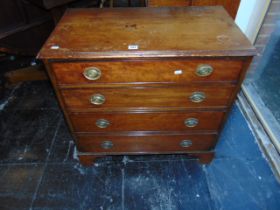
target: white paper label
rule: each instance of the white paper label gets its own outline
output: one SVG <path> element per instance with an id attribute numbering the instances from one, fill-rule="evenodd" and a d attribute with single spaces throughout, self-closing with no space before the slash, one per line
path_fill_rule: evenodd
<path id="1" fill-rule="evenodd" d="M 181 70 L 175 70 L 174 73 L 175 75 L 179 75 L 183 73 L 183 71 Z"/>
<path id="2" fill-rule="evenodd" d="M 61 48 L 57 45 L 53 45 L 52 47 L 51 45 L 51 49 L 57 49 Z"/>
<path id="3" fill-rule="evenodd" d="M 137 50 L 138 49 L 138 45 L 128 45 L 128 49 L 131 50 Z"/>

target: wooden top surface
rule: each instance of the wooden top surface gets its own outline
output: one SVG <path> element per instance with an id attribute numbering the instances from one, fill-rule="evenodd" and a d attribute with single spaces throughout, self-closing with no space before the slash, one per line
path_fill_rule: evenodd
<path id="1" fill-rule="evenodd" d="M 255 55 L 255 49 L 223 8 L 224 7 L 173 7 L 151 8 L 123 8 L 101 9 L 71 9 L 67 11 L 43 47 L 38 56 L 41 59 L 79 59 L 128 58 L 161 57 L 208 56 L 246 56 Z M 137 45 L 139 49 L 128 49 L 129 47 L 133 48 Z"/>

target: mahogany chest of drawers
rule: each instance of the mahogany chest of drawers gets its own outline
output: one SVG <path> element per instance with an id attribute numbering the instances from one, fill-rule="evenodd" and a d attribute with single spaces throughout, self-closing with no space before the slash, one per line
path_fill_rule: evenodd
<path id="1" fill-rule="evenodd" d="M 199 158 L 202 163 L 207 163 L 212 160 L 217 139 L 235 98 L 255 50 L 230 17 L 222 7 L 178 7 L 176 8 L 134 8 L 104 9 L 75 9 L 67 11 L 43 47 L 38 56 L 45 64 L 62 108 L 77 145 L 80 161 L 85 165 L 90 165 L 94 159 L 105 155 L 142 154 L 186 154 L 190 156 Z"/>

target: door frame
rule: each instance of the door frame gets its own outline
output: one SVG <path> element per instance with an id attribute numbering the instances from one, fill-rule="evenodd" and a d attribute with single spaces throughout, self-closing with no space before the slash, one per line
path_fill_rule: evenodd
<path id="1" fill-rule="evenodd" d="M 268 9 L 271 2 L 271 0 L 249 0 L 251 1 L 245 0 L 241 0 L 240 4 L 235 21 L 236 23 L 245 34 L 251 42 L 252 43 L 254 43 L 256 39 L 261 26 Z"/>
<path id="2" fill-rule="evenodd" d="M 271 112 L 264 104 L 260 97 L 253 86 L 249 83 L 241 85 L 241 91 L 238 97 L 241 110 L 247 118 L 249 124 L 253 131 L 256 136 L 257 141 L 270 163 L 272 170 L 276 176 L 277 179 L 280 183 L 280 160 L 279 156 L 280 150 L 280 131 L 279 126 Z M 240 28 L 245 34 L 253 45 L 255 43 L 258 33 L 261 27 L 266 14 L 272 1 L 273 0 L 241 0 L 240 6 L 236 17 L 235 21 Z M 267 118 L 271 121 L 268 123 Z"/>

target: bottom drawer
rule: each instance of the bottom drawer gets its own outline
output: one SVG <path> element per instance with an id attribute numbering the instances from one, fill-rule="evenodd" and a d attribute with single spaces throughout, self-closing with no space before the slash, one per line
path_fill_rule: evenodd
<path id="1" fill-rule="evenodd" d="M 188 135 L 161 135 L 139 136 L 108 136 L 110 135 L 99 136 L 91 135 L 77 136 L 77 144 L 79 152 L 109 153 L 123 153 L 127 154 L 134 153 L 138 154 L 149 153 L 173 152 L 194 151 L 204 151 L 212 149 L 215 145 L 217 139 L 217 135 L 213 134 L 192 134 Z"/>

